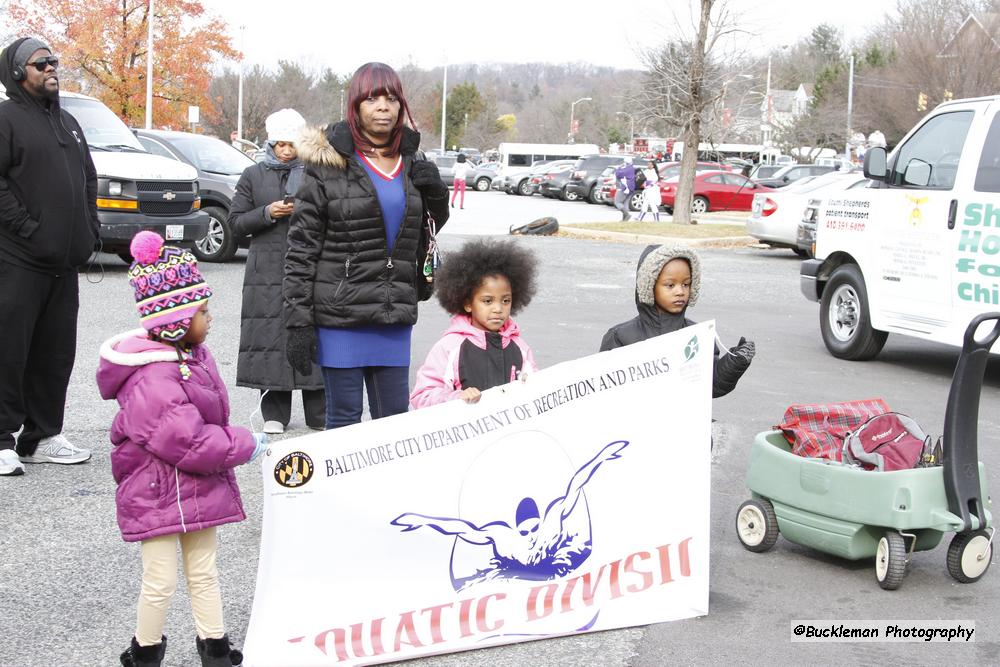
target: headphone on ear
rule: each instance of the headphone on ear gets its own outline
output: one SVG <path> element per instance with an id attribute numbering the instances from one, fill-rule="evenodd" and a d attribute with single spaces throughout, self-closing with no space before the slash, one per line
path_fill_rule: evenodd
<path id="1" fill-rule="evenodd" d="M 25 72 L 23 68 L 19 65 L 14 65 L 12 72 L 12 76 L 14 80 L 19 82 L 25 79 Z"/>

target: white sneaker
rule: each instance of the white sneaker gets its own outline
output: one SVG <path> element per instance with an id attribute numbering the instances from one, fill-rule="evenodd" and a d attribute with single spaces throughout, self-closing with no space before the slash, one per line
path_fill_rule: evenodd
<path id="1" fill-rule="evenodd" d="M 263 432 L 270 435 L 277 434 L 283 434 L 285 430 L 284 426 L 278 421 L 275 420 L 265 421 L 263 428 Z"/>
<path id="2" fill-rule="evenodd" d="M 0 476 L 14 476 L 24 474 L 25 469 L 15 451 L 11 449 L 2 449 L 0 452 Z"/>
<path id="3" fill-rule="evenodd" d="M 28 463 L 44 463 L 75 464 L 87 461 L 91 456 L 90 450 L 77 447 L 71 444 L 63 435 L 60 434 L 39 440 L 37 449 L 33 455 L 20 457 L 21 462 Z"/>

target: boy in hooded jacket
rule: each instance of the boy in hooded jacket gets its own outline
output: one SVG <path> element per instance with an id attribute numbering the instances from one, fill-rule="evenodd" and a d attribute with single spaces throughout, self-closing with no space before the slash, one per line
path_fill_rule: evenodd
<path id="1" fill-rule="evenodd" d="M 695 304 L 699 295 L 701 279 L 700 257 L 692 249 L 679 246 L 673 247 L 653 245 L 645 247 L 637 265 L 635 300 L 638 313 L 637 317 L 614 326 L 607 331 L 601 343 L 600 351 L 610 350 L 684 328 L 695 323 L 686 317 L 687 308 Z M 724 396 L 732 391 L 749 366 L 755 354 L 755 344 L 741 337 L 738 344 L 730 349 L 720 349 L 721 343 L 716 344 L 713 377 L 713 398 Z"/>
<path id="2" fill-rule="evenodd" d="M 467 243 L 435 272 L 435 292 L 443 308 L 453 316 L 449 327 L 430 351 L 424 363 L 418 371 L 415 386 L 410 396 L 410 408 L 416 409 L 460 398 L 469 403 L 478 402 L 482 391 L 516 380 L 537 369 L 532 350 L 521 337 L 519 327 L 510 316 L 528 304 L 535 293 L 536 260 L 531 252 L 510 241 L 479 240 Z"/>
<path id="3" fill-rule="evenodd" d="M 124 667 L 159 667 L 165 654 L 166 638 L 162 633 L 169 604 L 176 587 L 178 541 L 180 545 L 197 630 L 196 647 L 203 667 L 228 667 L 242 663 L 241 652 L 231 649 L 223 624 L 221 593 L 216 565 L 216 526 L 246 519 L 233 468 L 259 457 L 266 445 L 266 437 L 229 424 L 229 397 L 213 358 L 204 343 L 211 324 L 207 301 L 212 294 L 189 251 L 163 246 L 163 238 L 152 232 L 139 232 L 131 244 L 132 263 L 129 273 L 143 328 L 116 335 L 101 345 L 97 382 L 102 398 L 117 400 L 120 408 L 111 428 L 112 472 L 117 483 L 116 502 L 118 524 L 125 542 L 141 542 L 143 577 L 137 612 L 137 627 L 129 648 L 119 658 Z"/>

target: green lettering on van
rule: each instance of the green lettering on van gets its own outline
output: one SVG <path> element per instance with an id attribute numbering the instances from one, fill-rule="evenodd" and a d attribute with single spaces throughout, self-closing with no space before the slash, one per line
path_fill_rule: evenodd
<path id="1" fill-rule="evenodd" d="M 982 218 L 981 215 L 982 205 L 980 204 L 971 203 L 966 206 L 965 213 L 966 216 L 962 223 L 967 226 L 978 226 L 981 222 Z"/>

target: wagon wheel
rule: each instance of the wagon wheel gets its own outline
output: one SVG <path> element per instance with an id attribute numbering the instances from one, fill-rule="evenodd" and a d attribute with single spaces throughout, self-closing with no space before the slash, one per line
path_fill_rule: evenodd
<path id="1" fill-rule="evenodd" d="M 907 570 L 907 550 L 904 538 L 896 532 L 886 532 L 883 537 L 879 540 L 875 557 L 875 565 L 876 577 L 880 586 L 886 590 L 895 590 L 900 586 Z"/>
<path id="2" fill-rule="evenodd" d="M 949 573 L 953 578 L 962 583 L 973 583 L 982 577 L 990 566 L 992 555 L 992 546 L 989 534 L 984 529 L 972 532 L 964 533 L 957 533 L 949 545 L 947 556 L 947 568 Z"/>
<path id="3" fill-rule="evenodd" d="M 770 501 L 766 499 L 745 501 L 739 508 L 736 519 L 736 525 L 737 535 L 744 547 L 753 552 L 764 552 L 773 547 L 779 535 L 779 530 L 775 512 Z"/>

